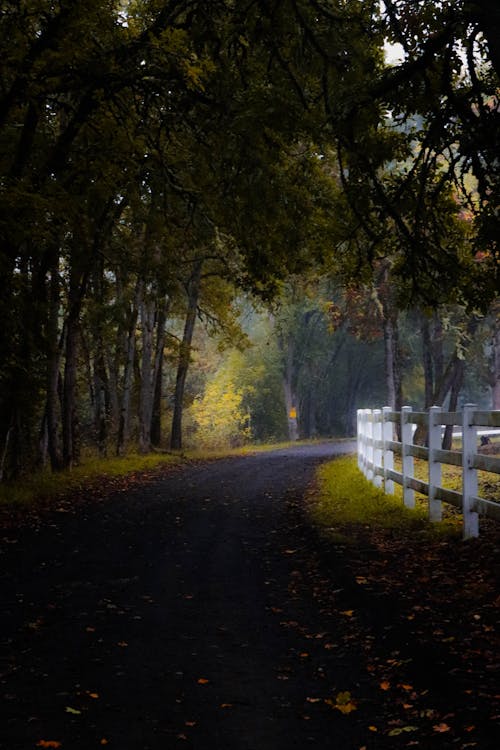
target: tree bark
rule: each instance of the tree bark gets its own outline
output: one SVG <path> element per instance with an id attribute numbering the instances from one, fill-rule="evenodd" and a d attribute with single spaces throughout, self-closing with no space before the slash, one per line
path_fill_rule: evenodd
<path id="1" fill-rule="evenodd" d="M 62 348 L 62 341 L 58 323 L 60 302 L 60 279 L 57 259 L 51 270 L 48 329 L 49 353 L 47 368 L 47 389 L 46 412 L 47 434 L 47 447 L 52 471 L 60 471 L 63 467 L 63 462 L 60 439 L 60 423 L 59 419 L 60 403 L 59 393 L 60 389 L 60 364 Z"/>
<path id="2" fill-rule="evenodd" d="M 130 408 L 133 381 L 136 338 L 136 329 L 139 305 L 142 298 L 143 288 L 143 282 L 139 279 L 136 285 L 135 300 L 130 314 L 126 345 L 125 349 L 126 353 L 126 359 L 124 369 L 120 413 L 117 437 L 117 455 L 123 455 L 129 436 Z"/>
<path id="3" fill-rule="evenodd" d="M 78 459 L 78 437 L 77 414 L 77 370 L 78 348 L 78 320 L 75 315 L 69 314 L 66 324 L 64 381 L 63 386 L 63 413 L 62 424 L 63 446 L 63 466 L 70 469 Z"/>
<path id="4" fill-rule="evenodd" d="M 450 398 L 448 408 L 448 412 L 454 412 L 457 408 L 458 399 L 463 383 L 465 368 L 465 361 L 459 359 L 454 369 L 453 377 L 450 388 Z M 451 450 L 453 430 L 453 425 L 447 425 L 445 428 L 442 444 L 442 448 L 446 450 Z"/>
<path id="5" fill-rule="evenodd" d="M 200 259 L 196 264 L 187 286 L 188 305 L 187 310 L 182 341 L 180 347 L 174 396 L 174 406 L 171 433 L 170 447 L 175 450 L 182 450 L 182 421 L 185 384 L 190 362 L 192 340 L 195 327 L 197 309 L 201 282 L 202 262 Z"/>
<path id="6" fill-rule="evenodd" d="M 493 336 L 492 338 L 493 356 L 492 387 L 492 409 L 496 410 L 500 410 L 500 310 L 496 314 L 496 317 Z"/>
<path id="7" fill-rule="evenodd" d="M 143 297 L 140 307 L 141 335 L 142 347 L 140 375 L 139 429 L 139 452 L 144 453 L 151 451 L 151 424 L 153 404 L 153 377 L 154 373 L 152 361 L 155 305 L 153 300 Z"/>
<path id="8" fill-rule="evenodd" d="M 153 399 L 150 438 L 152 445 L 157 446 L 161 445 L 161 427 L 162 407 L 161 403 L 163 386 L 163 364 L 165 345 L 165 328 L 169 304 L 169 300 L 165 297 L 161 300 L 158 313 L 156 345 L 153 382 Z"/>

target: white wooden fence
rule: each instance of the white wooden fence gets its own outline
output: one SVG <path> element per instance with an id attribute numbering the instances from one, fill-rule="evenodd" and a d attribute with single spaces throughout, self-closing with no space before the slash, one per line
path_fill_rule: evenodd
<path id="1" fill-rule="evenodd" d="M 402 485 L 404 506 L 411 508 L 415 506 L 414 492 L 420 492 L 428 497 L 429 518 L 433 521 L 441 520 L 443 502 L 453 505 L 461 510 L 463 517 L 463 537 L 468 538 L 478 536 L 479 531 L 478 516 L 482 515 L 500 521 L 500 503 L 478 496 L 478 470 L 500 474 L 500 457 L 477 453 L 478 428 L 500 428 L 500 411 L 478 411 L 475 405 L 465 405 L 462 413 L 442 411 L 442 407 L 434 406 L 427 412 L 413 412 L 411 407 L 406 406 L 399 412 L 394 412 L 388 406 L 381 409 L 358 409 L 357 431 L 358 465 L 368 479 L 381 488 L 383 484 L 386 493 L 394 494 L 394 482 Z M 462 491 L 458 492 L 441 487 L 442 464 L 462 466 Z M 460 451 L 442 449 L 442 428 L 449 425 L 458 426 L 462 437 L 462 447 Z M 414 475 L 414 457 L 428 461 L 428 482 L 419 480 Z M 413 433 L 416 425 L 423 425 L 428 433 L 428 447 L 413 444 Z M 394 453 L 401 455 L 402 472 L 394 471 Z M 401 441 L 394 440 L 398 423 L 400 427 Z"/>

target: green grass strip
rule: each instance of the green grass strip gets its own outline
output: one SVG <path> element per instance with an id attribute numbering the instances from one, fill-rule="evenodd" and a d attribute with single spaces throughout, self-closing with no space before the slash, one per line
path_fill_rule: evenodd
<path id="1" fill-rule="evenodd" d="M 356 457 L 348 456 L 339 458 L 322 466 L 318 473 L 318 491 L 311 507 L 312 520 L 317 526 L 330 531 L 341 531 L 343 527 L 393 530 L 403 534 L 407 532 L 437 535 L 457 533 L 457 519 L 447 519 L 439 523 L 430 523 L 427 519 L 427 512 L 424 503 L 418 503 L 415 509 L 405 508 L 399 495 L 388 495 L 368 481 L 358 468 Z"/>

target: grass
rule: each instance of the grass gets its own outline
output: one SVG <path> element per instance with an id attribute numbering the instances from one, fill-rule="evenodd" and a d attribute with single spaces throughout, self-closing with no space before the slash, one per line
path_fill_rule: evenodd
<path id="1" fill-rule="evenodd" d="M 318 475 L 319 490 L 311 508 L 312 521 L 331 535 L 341 534 L 344 529 L 362 528 L 399 531 L 413 531 L 430 536 L 454 533 L 459 533 L 459 525 L 456 519 L 452 517 L 439 524 L 432 524 L 427 521 L 426 509 L 423 502 L 417 502 L 415 510 L 406 508 L 398 495 L 387 495 L 367 480 L 358 469 L 356 457 L 349 456 L 338 458 L 320 468 Z"/>
<path id="2" fill-rule="evenodd" d="M 58 497 L 72 491 L 79 490 L 87 486 L 92 486 L 104 479 L 124 477 L 133 474 L 151 470 L 165 464 L 176 464 L 182 462 L 183 458 L 179 455 L 154 453 L 145 455 L 132 453 L 124 457 L 102 458 L 87 458 L 83 464 L 72 469 L 54 473 L 49 470 L 44 470 L 10 483 L 0 484 L 0 505 L 29 505 L 39 500 Z"/>

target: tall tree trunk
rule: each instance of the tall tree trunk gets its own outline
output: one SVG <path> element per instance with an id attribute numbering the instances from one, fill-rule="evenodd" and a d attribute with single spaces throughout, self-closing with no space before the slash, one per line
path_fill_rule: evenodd
<path id="1" fill-rule="evenodd" d="M 65 468 L 71 468 L 78 459 L 79 448 L 78 439 L 77 400 L 77 372 L 78 350 L 78 318 L 73 314 L 69 314 L 66 324 L 64 381 L 63 386 L 63 411 L 62 424 L 63 446 L 63 464 Z"/>
<path id="2" fill-rule="evenodd" d="M 195 325 L 201 283 L 202 261 L 200 260 L 196 264 L 187 286 L 188 303 L 182 341 L 180 347 L 174 396 L 174 406 L 171 433 L 170 447 L 175 450 L 182 450 L 182 422 L 185 385 L 189 367 L 192 341 Z"/>
<path id="3" fill-rule="evenodd" d="M 161 300 L 158 313 L 156 345 L 153 384 L 153 399 L 150 438 L 152 445 L 157 446 L 161 445 L 161 421 L 162 413 L 161 402 L 163 386 L 163 364 L 165 345 L 165 328 L 169 303 L 168 299 L 165 297 Z"/>
<path id="4" fill-rule="evenodd" d="M 461 358 L 457 363 L 453 373 L 453 377 L 450 388 L 450 398 L 448 408 L 449 413 L 457 410 L 458 399 L 463 383 L 465 368 L 465 362 Z M 445 428 L 442 445 L 442 448 L 446 450 L 451 450 L 453 431 L 453 425 L 447 425 Z"/>
<path id="5" fill-rule="evenodd" d="M 94 362 L 93 382 L 94 384 L 94 424 L 99 454 L 102 458 L 107 455 L 107 448 L 108 426 L 107 422 L 108 410 L 108 380 L 102 339 L 100 339 Z"/>
<path id="6" fill-rule="evenodd" d="M 432 350 L 432 341 L 429 318 L 424 314 L 421 314 L 422 353 L 425 395 L 424 396 L 424 408 L 427 409 L 433 405 L 434 389 L 434 372 Z"/>
<path id="7" fill-rule="evenodd" d="M 401 393 L 401 380 L 399 372 L 399 363 L 397 319 L 394 315 L 384 315 L 383 324 L 384 345 L 385 359 L 385 374 L 386 382 L 387 404 L 394 410 L 400 409 Z"/>
<path id="8" fill-rule="evenodd" d="M 126 345 L 125 347 L 126 355 L 126 359 L 124 369 L 120 413 L 117 438 L 117 455 L 123 455 L 129 436 L 130 409 L 133 381 L 136 340 L 136 329 L 139 305 L 142 299 L 143 289 L 143 284 L 142 280 L 138 280 L 136 286 L 135 297 L 133 307 L 130 314 Z"/>
<path id="9" fill-rule="evenodd" d="M 492 409 L 496 410 L 500 410 L 500 309 L 496 314 L 495 326 L 492 340 L 493 350 L 492 390 Z"/>
<path id="10" fill-rule="evenodd" d="M 139 449 L 142 454 L 151 451 L 151 424 L 153 404 L 153 365 L 152 361 L 155 308 L 155 302 L 146 295 L 141 302 L 140 310 L 141 332 L 142 349 L 140 375 L 139 429 Z"/>
<path id="11" fill-rule="evenodd" d="M 58 264 L 58 258 L 51 268 L 48 332 L 49 346 L 49 352 L 47 368 L 47 389 L 46 412 L 47 446 L 52 471 L 60 471 L 63 467 L 63 461 L 61 449 L 59 412 L 60 406 L 59 390 L 60 386 L 60 364 L 62 347 L 63 343 L 59 329 L 60 287 L 60 282 Z"/>

